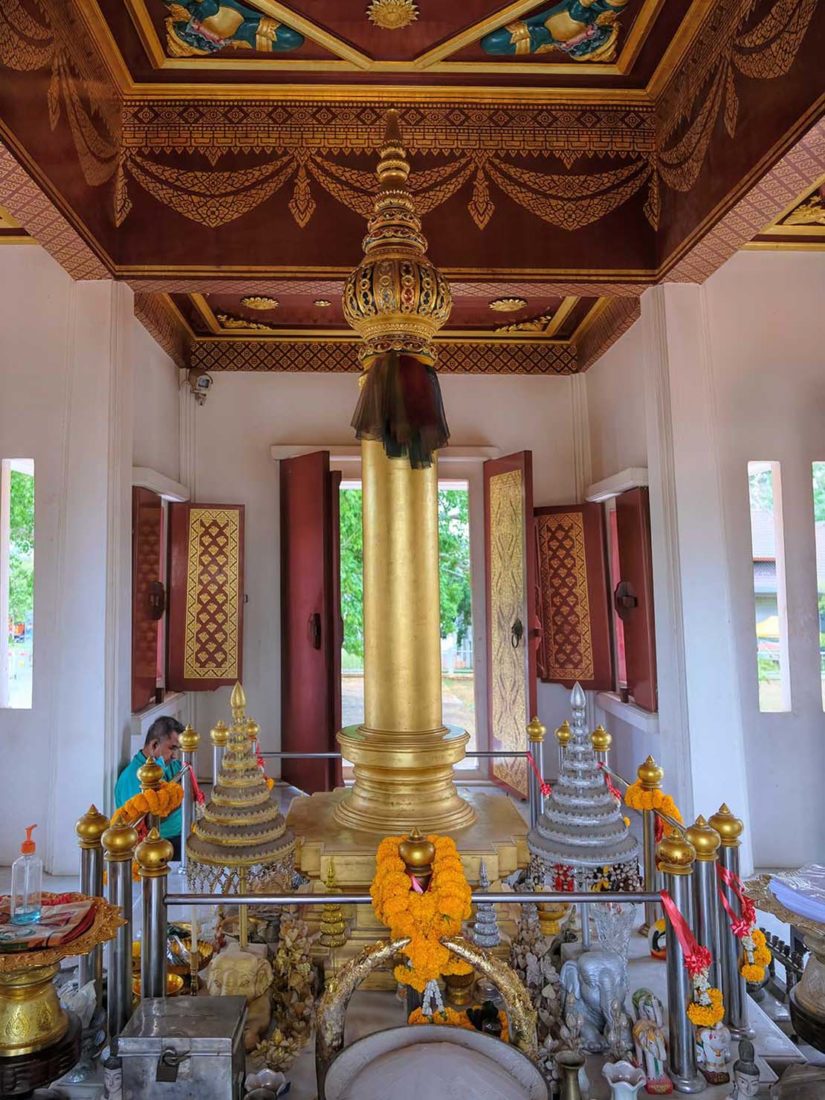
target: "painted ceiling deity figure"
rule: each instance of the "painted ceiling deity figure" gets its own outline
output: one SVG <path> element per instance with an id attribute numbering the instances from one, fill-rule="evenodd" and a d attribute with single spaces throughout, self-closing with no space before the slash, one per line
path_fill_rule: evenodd
<path id="1" fill-rule="evenodd" d="M 245 48 L 266 52 L 286 52 L 299 48 L 304 42 L 304 36 L 274 19 L 259 12 L 236 0 L 164 0 L 170 13 L 166 21 L 168 52 L 175 57 L 208 56 L 226 47 Z"/>
<path id="2" fill-rule="evenodd" d="M 615 57 L 618 35 L 617 19 L 629 0 L 562 0 L 553 6 L 527 18 L 513 22 L 481 38 L 481 46 L 487 53 L 497 55 L 518 55 L 542 53 L 559 49 L 576 61 L 611 61 Z"/>

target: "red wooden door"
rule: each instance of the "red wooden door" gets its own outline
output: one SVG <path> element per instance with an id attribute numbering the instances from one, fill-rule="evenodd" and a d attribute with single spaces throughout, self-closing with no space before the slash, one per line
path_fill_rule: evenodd
<path id="1" fill-rule="evenodd" d="M 337 499 L 333 499 L 333 481 L 329 469 L 329 452 L 318 452 L 280 462 L 281 619 L 281 658 L 282 680 L 281 726 L 282 751 L 288 752 L 324 752 L 337 750 L 336 736 L 340 722 L 340 612 L 337 602 Z M 338 770 L 332 760 L 283 760 L 282 778 L 308 793 L 333 789 Z"/>
<path id="2" fill-rule="evenodd" d="M 538 561 L 539 612 L 541 621 L 540 675 L 544 681 L 561 683 L 570 689 L 577 681 L 586 690 L 611 691 L 613 680 L 609 593 L 603 509 L 598 502 L 537 508 L 535 512 Z"/>
<path id="3" fill-rule="evenodd" d="M 526 451 L 484 463 L 488 705 L 491 748 L 522 752 L 528 749 L 526 727 L 537 706 L 536 660 L 539 631 L 536 601 L 535 539 L 532 494 L 532 454 Z M 491 763 L 491 778 L 525 798 L 528 791 L 527 765 L 523 759 L 494 758 Z"/>
<path id="4" fill-rule="evenodd" d="M 160 628 L 164 607 L 164 592 L 161 580 L 162 571 L 163 521 L 162 499 L 158 494 L 144 488 L 134 487 L 132 491 L 132 673 L 131 710 L 136 713 L 155 702 L 159 664 L 158 655 Z"/>
<path id="5" fill-rule="evenodd" d="M 623 625 L 628 690 L 638 706 L 654 713 L 657 709 L 657 687 L 652 563 L 648 488 L 636 488 L 620 494 L 616 499 L 616 513 L 621 584 L 619 613 Z"/>

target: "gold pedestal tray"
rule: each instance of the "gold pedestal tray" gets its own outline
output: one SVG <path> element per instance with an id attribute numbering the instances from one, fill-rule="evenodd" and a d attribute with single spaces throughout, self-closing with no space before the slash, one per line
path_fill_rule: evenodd
<path id="1" fill-rule="evenodd" d="M 110 905 L 103 898 L 95 898 L 95 916 L 90 928 L 74 940 L 58 947 L 0 954 L 0 1059 L 34 1054 L 60 1042 L 69 1028 L 69 1019 L 59 1002 L 53 981 L 62 959 L 86 954 L 100 944 L 112 939 L 117 929 L 126 923 L 118 908 Z M 83 894 L 70 895 L 72 901 L 83 900 Z M 44 900 L 57 896 L 44 894 Z"/>
<path id="2" fill-rule="evenodd" d="M 295 835 L 301 838 L 297 861 L 300 871 L 310 878 L 314 892 L 327 892 L 324 883 L 333 865 L 336 887 L 345 893 L 367 893 L 375 875 L 378 837 L 341 825 L 335 810 L 347 792 L 339 789 L 293 799 L 286 819 Z M 485 863 L 491 882 L 496 883 L 527 863 L 529 858 L 526 843 L 527 823 L 509 798 L 469 787 L 461 793 L 475 812 L 475 824 L 451 834 L 457 845 L 467 877 L 472 884 L 478 883 L 481 861 Z M 350 959 L 388 933 L 375 916 L 370 905 L 347 906 L 342 907 L 348 926 L 348 938 L 345 944 L 334 949 L 326 965 L 327 976 L 333 976 Z M 371 973 L 365 981 L 365 989 L 394 989 L 396 985 L 389 968 Z M 500 930 L 506 935 L 515 931 L 516 907 L 496 906 Z M 322 913 L 320 906 L 302 914 L 314 932 L 318 929 Z M 507 955 L 506 945 L 493 952 Z"/>

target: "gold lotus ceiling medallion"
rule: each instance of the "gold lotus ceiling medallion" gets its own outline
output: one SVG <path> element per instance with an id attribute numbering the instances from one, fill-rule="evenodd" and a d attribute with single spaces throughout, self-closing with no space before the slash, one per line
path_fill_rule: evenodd
<path id="1" fill-rule="evenodd" d="M 367 10 L 367 17 L 380 28 L 390 30 L 400 29 L 409 25 L 418 18 L 418 9 L 413 0 L 372 0 Z"/>
<path id="2" fill-rule="evenodd" d="M 524 308 L 527 304 L 527 300 L 520 297 L 503 297 L 492 300 L 488 304 L 490 309 L 499 312 L 514 312 Z"/>
<path id="3" fill-rule="evenodd" d="M 330 307 L 332 303 L 328 300 L 324 299 L 318 299 L 314 301 L 314 305 L 319 308 L 326 308 Z"/>
<path id="4" fill-rule="evenodd" d="M 278 307 L 279 303 L 277 299 L 266 296 L 246 296 L 241 299 L 241 304 L 248 308 L 256 310 L 270 310 Z"/>

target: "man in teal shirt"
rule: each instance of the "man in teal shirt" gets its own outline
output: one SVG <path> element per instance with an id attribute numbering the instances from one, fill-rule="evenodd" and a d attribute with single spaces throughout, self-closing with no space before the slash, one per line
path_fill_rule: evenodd
<path id="1" fill-rule="evenodd" d="M 157 718 L 148 731 L 143 749 L 137 752 L 118 778 L 115 789 L 115 802 L 119 809 L 128 799 L 140 793 L 141 788 L 137 773 L 150 755 L 163 768 L 165 781 L 174 779 L 181 771 L 181 763 L 179 757 L 179 734 L 183 732 L 184 726 L 171 716 Z M 182 811 L 178 808 L 160 822 L 160 834 L 173 844 L 173 860 L 181 860 Z"/>

